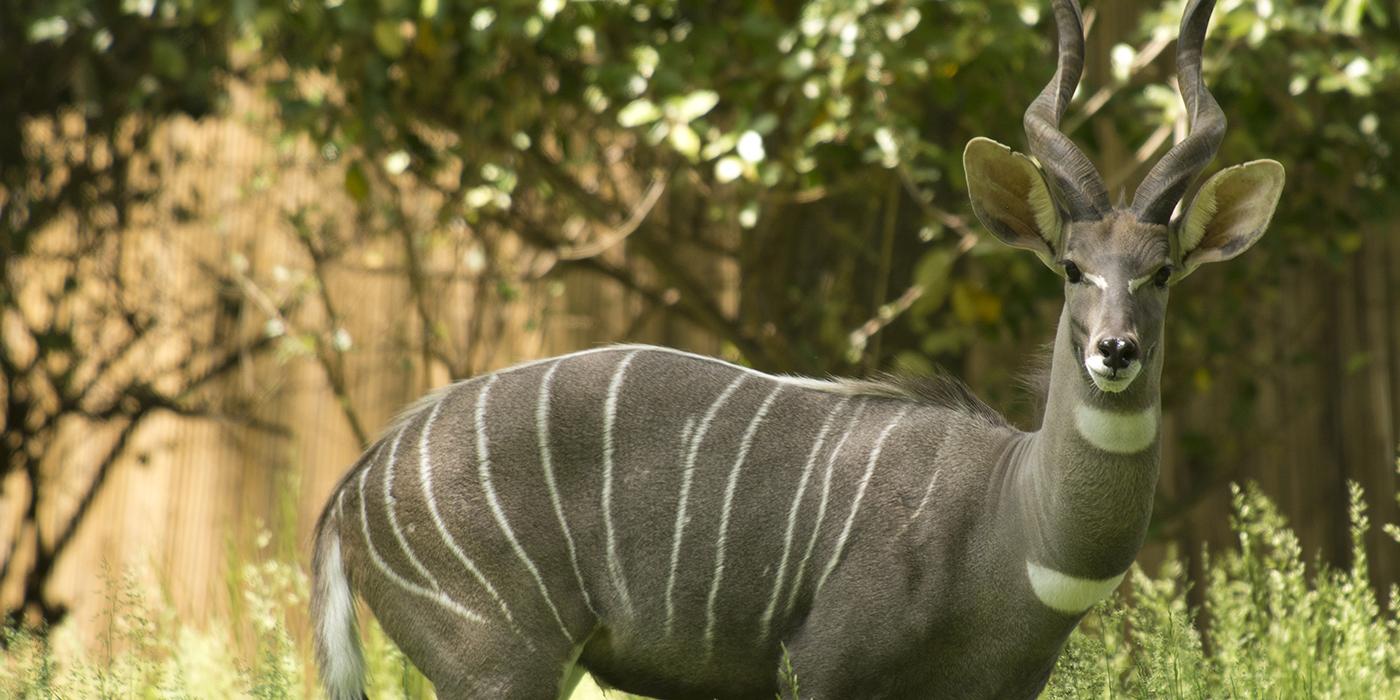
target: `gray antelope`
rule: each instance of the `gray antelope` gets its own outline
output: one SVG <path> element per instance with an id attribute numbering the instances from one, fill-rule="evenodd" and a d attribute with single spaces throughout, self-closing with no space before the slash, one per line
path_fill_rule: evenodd
<path id="1" fill-rule="evenodd" d="M 657 347 L 613 346 L 520 365 L 443 388 L 407 410 L 359 460 L 332 493 L 315 531 L 312 615 L 323 682 L 334 700 L 363 697 L 362 662 L 353 599 L 357 591 L 391 637 L 446 698 L 551 698 L 567 694 L 586 669 L 607 686 L 660 698 L 775 697 L 786 652 L 804 698 L 1033 697 L 1042 689 L 1068 635 L 1089 607 L 1115 590 L 1145 538 L 1158 471 L 1163 324 L 1169 288 L 1203 263 L 1235 257 L 1261 237 L 1281 195 L 1282 165 L 1263 159 L 1219 171 L 1172 217 L 1189 184 L 1213 157 L 1224 135 L 1225 117 L 1201 77 L 1201 51 L 1214 0 L 1191 0 L 1181 23 L 1177 62 L 1190 133 L 1152 167 L 1128 206 L 1111 204 L 1101 175 L 1058 126 L 1082 73 L 1084 33 L 1076 1 L 1054 0 L 1059 50 L 1055 75 L 1023 116 L 1032 159 L 984 137 L 969 142 L 964 157 L 971 202 L 980 221 L 1003 243 L 1030 250 L 1064 279 L 1065 301 L 1056 332 L 1042 427 L 1019 431 L 951 380 L 878 382 L 773 376 L 710 358 Z"/>

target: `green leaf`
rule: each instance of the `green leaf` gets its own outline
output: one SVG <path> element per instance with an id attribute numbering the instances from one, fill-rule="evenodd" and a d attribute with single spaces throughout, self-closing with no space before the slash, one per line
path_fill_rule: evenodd
<path id="1" fill-rule="evenodd" d="M 676 124 L 670 128 L 667 139 L 677 151 L 692 161 L 697 159 L 700 148 L 700 138 L 688 124 Z"/>
<path id="2" fill-rule="evenodd" d="M 405 40 L 397 22 L 392 20 L 379 20 L 374 24 L 372 32 L 374 41 L 380 52 L 387 58 L 394 59 L 401 57 L 405 49 Z"/>
<path id="3" fill-rule="evenodd" d="M 369 185 L 368 180 L 360 164 L 355 162 L 346 171 L 344 187 L 348 195 L 358 203 L 366 202 L 369 192 Z"/>
<path id="4" fill-rule="evenodd" d="M 714 90 L 698 90 L 683 96 L 670 98 L 666 101 L 665 110 L 666 117 L 670 120 L 682 123 L 688 123 L 710 112 L 718 104 L 719 96 Z"/>
<path id="5" fill-rule="evenodd" d="M 957 256 L 950 249 L 938 248 L 924 254 L 914 271 L 914 281 L 923 288 L 923 295 L 910 306 L 910 313 L 914 316 L 926 316 L 940 309 L 946 301 L 950 287 L 952 268 Z"/>
<path id="6" fill-rule="evenodd" d="M 188 72 L 188 63 L 183 53 L 177 45 L 166 39 L 154 39 L 151 44 L 152 60 L 157 73 L 174 80 L 184 79 Z"/>
<path id="7" fill-rule="evenodd" d="M 660 109 L 648 99 L 640 98 L 628 104 L 619 111 L 617 119 L 620 126 L 627 128 L 632 128 L 651 123 L 660 118 L 662 114 Z"/>
<path id="8" fill-rule="evenodd" d="M 53 16 L 33 22 L 29 27 L 28 38 L 31 43 L 40 43 L 53 40 L 63 40 L 69 32 L 69 24 L 66 19 L 60 16 Z"/>

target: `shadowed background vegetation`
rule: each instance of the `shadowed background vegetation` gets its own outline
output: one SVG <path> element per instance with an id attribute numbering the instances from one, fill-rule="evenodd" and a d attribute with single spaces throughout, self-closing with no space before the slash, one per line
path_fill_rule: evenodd
<path id="1" fill-rule="evenodd" d="M 1021 148 L 1020 114 L 1053 71 L 1049 8 L 1036 0 L 818 0 L 789 2 L 341 0 L 63 0 L 0 3 L 0 422 L 0 609 L 12 626 L 71 624 L 91 649 L 107 634 L 113 577 L 131 569 L 164 609 L 199 628 L 252 619 L 240 607 L 243 563 L 266 555 L 254 533 L 270 527 L 282 562 L 304 558 L 313 518 L 338 475 L 397 409 L 430 387 L 526 359 L 618 341 L 657 342 L 722 356 L 766 370 L 818 375 L 949 369 L 1025 428 L 1037 424 L 1035 395 L 1021 386 L 1040 363 L 1059 303 L 1058 278 L 986 236 L 969 211 L 960 160 L 966 140 L 982 134 Z M 1400 1 L 1221 0 L 1206 49 L 1205 76 L 1232 124 L 1215 167 L 1268 156 L 1284 163 L 1290 179 L 1270 233 L 1243 259 L 1197 273 L 1172 293 L 1164 387 L 1164 464 L 1146 566 L 1180 552 L 1183 607 L 1209 609 L 1203 543 L 1220 552 L 1241 544 L 1230 528 L 1230 482 L 1253 481 L 1293 524 L 1303 560 L 1347 569 L 1369 549 L 1365 580 L 1385 599 L 1400 576 L 1400 548 L 1376 529 L 1358 550 L 1350 529 L 1348 480 L 1363 486 L 1376 521 L 1397 522 L 1395 454 L 1400 437 L 1400 161 Z M 1112 191 L 1130 190 L 1186 127 L 1170 60 L 1182 2 L 1087 1 L 1088 73 L 1063 125 L 1096 161 Z"/>

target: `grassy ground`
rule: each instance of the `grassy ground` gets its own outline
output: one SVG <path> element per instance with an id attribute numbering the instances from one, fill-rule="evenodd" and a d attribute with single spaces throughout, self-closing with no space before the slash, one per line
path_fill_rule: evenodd
<path id="1" fill-rule="evenodd" d="M 1355 566 L 1343 572 L 1316 563 L 1307 567 L 1297 540 L 1272 504 L 1253 489 L 1236 490 L 1234 506 L 1239 548 L 1207 557 L 1203 609 L 1188 608 L 1180 562 L 1172 558 L 1155 577 L 1134 567 L 1126 591 L 1093 610 L 1071 639 L 1046 692 L 1048 698 L 1400 698 L 1400 634 L 1394 590 L 1385 609 L 1368 583 L 1362 534 L 1369 528 L 1358 488 L 1353 487 L 1351 513 Z M 289 620 L 303 618 L 308 581 L 300 566 L 269 555 L 260 562 L 240 565 L 230 585 L 234 613 L 227 625 L 198 629 L 179 623 L 173 612 L 142 594 L 129 578 L 111 576 L 110 615 L 97 651 L 78 644 L 73 628 L 61 627 L 44 634 L 7 629 L 0 664 L 0 698 L 316 698 L 305 641 L 292 638 Z M 431 688 L 371 621 L 365 632 L 372 698 L 431 698 Z M 586 682 L 574 699 L 604 697 L 595 685 Z M 1400 541 L 1400 529 L 1387 525 L 1387 532 Z M 1209 637 L 1199 630 L 1208 621 Z"/>

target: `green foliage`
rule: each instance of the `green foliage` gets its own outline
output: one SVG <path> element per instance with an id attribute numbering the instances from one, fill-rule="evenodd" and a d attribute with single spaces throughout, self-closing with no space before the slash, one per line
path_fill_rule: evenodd
<path id="1" fill-rule="evenodd" d="M 929 207 L 968 219 L 959 156 L 969 137 L 986 134 L 1018 146 L 1021 110 L 1045 80 L 1049 47 L 1043 3 L 1026 0 L 932 2 L 857 0 L 731 4 L 664 1 L 454 3 L 349 1 L 264 8 L 254 26 L 266 58 L 292 70 L 273 85 L 287 130 L 309 134 L 331 153 L 355 157 L 345 184 L 357 200 L 369 203 L 387 176 L 452 184 L 440 216 L 522 224 L 522 218 L 554 231 L 571 218 L 597 219 L 617 202 L 591 180 L 601 163 L 626 163 L 637 176 L 656 168 L 681 173 L 706 192 L 710 225 L 737 223 L 761 239 L 766 225 L 789 225 L 784 194 L 827 192 L 803 208 L 831 217 L 803 236 L 835 242 L 822 256 L 871 255 L 878 243 L 860 223 L 863 210 L 880 207 L 892 182 L 904 190 L 898 249 L 920 264 L 900 263 L 900 277 L 937 289 L 932 273 L 965 278 L 961 293 L 1006 298 L 1047 285 L 982 287 L 967 277 L 1000 276 L 1001 261 L 961 269 L 947 265 L 949 219 L 931 214 Z M 1352 227 L 1396 210 L 1388 185 L 1399 128 L 1382 99 L 1400 86 L 1400 43 L 1394 32 L 1394 5 L 1374 0 L 1321 3 L 1284 0 L 1272 3 L 1226 3 L 1219 9 L 1207 54 L 1207 78 L 1233 121 L 1220 163 L 1275 157 L 1288 166 L 1291 187 L 1276 221 L 1292 235 L 1290 257 L 1334 254 L 1351 246 L 1345 230 L 1318 237 L 1317 225 Z M 1166 85 L 1171 59 L 1138 62 L 1140 48 L 1174 34 L 1184 1 L 1172 0 L 1143 15 L 1136 30 L 1121 39 L 1105 76 L 1091 72 L 1085 92 L 1102 89 L 1108 101 L 1091 119 L 1108 128 L 1076 129 L 1075 134 L 1119 186 L 1142 174 L 1142 165 L 1120 157 L 1181 116 L 1181 99 Z M 841 358 L 846 333 L 874 309 L 834 309 L 811 298 L 797 269 L 761 268 L 780 277 L 778 298 L 843 311 L 838 333 L 824 333 L 818 308 L 772 309 L 754 323 L 777 322 L 789 338 L 815 338 L 824 357 Z M 941 292 L 911 309 L 914 333 L 945 333 L 930 345 L 937 355 L 954 356 L 975 336 L 946 337 L 947 330 L 1003 322 L 1018 309 L 963 305 L 925 321 L 943 308 Z M 856 237 L 855 251 L 840 243 L 843 234 Z M 1018 259 L 1010 265 L 1034 269 L 1034 260 Z M 1083 121 L 1072 109 L 1071 128 Z"/>
<path id="2" fill-rule="evenodd" d="M 1234 489 L 1234 527 L 1240 547 L 1205 562 L 1204 609 L 1192 611 L 1187 602 L 1187 586 L 1180 560 L 1170 556 L 1156 579 L 1133 567 L 1131 600 L 1116 598 L 1099 606 L 1072 635 L 1045 697 L 1259 698 L 1270 697 L 1357 698 L 1394 697 L 1400 693 L 1400 632 L 1393 595 L 1390 608 L 1383 610 L 1369 585 L 1363 538 L 1369 527 L 1359 486 L 1351 489 L 1351 527 L 1354 560 L 1350 569 L 1338 570 L 1317 562 L 1307 566 L 1297 539 L 1273 504 L 1255 488 Z"/>
<path id="3" fill-rule="evenodd" d="M 779 670 L 779 687 L 778 700 L 801 700 L 801 688 L 786 645 L 783 643 L 781 660 Z"/>

